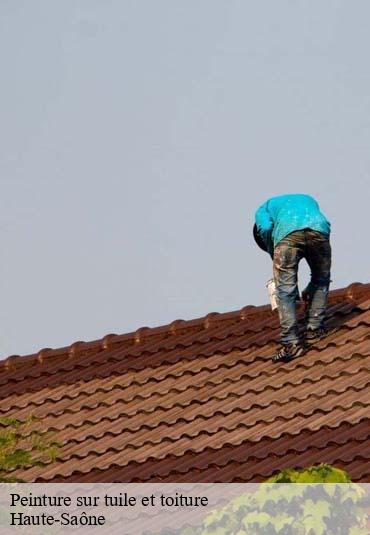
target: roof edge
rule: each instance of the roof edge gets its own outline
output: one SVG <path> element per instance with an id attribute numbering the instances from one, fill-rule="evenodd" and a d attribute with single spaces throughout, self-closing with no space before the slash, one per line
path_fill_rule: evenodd
<path id="1" fill-rule="evenodd" d="M 52 357 L 65 355 L 72 358 L 82 353 L 94 352 L 98 353 L 119 344 L 128 346 L 146 342 L 153 338 L 164 338 L 178 334 L 183 334 L 184 330 L 188 332 L 206 330 L 218 323 L 227 321 L 234 322 L 245 320 L 251 316 L 255 318 L 271 310 L 270 305 L 248 305 L 239 310 L 224 313 L 212 312 L 199 318 L 188 320 L 178 319 L 168 324 L 155 327 L 142 327 L 132 332 L 125 334 L 109 334 L 100 339 L 88 342 L 77 341 L 68 346 L 56 349 L 44 348 L 35 353 L 23 356 L 17 355 L 12 355 L 0 362 L 0 371 L 12 371 L 19 368 L 27 367 L 35 362 L 42 364 L 44 360 Z M 336 289 L 329 292 L 329 304 L 335 304 L 346 299 L 353 302 L 364 299 L 370 298 L 370 283 L 355 282 L 344 288 Z"/>

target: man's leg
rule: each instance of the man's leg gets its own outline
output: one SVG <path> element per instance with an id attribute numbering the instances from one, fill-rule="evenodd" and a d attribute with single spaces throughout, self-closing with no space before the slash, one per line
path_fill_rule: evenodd
<path id="1" fill-rule="evenodd" d="M 279 242 L 274 251 L 273 266 L 274 277 L 278 300 L 278 309 L 281 328 L 281 340 L 284 345 L 291 344 L 299 344 L 300 342 L 296 314 L 297 280 L 298 265 L 300 260 L 303 256 L 303 251 L 304 235 L 302 231 L 297 231 L 289 235 L 280 242 Z"/>
<path id="2" fill-rule="evenodd" d="M 308 295 L 307 322 L 307 331 L 316 331 L 322 328 L 325 317 L 330 281 L 331 257 L 331 248 L 328 236 L 315 231 L 306 231 L 306 251 L 305 256 L 311 270 L 311 280 L 305 291 Z"/>

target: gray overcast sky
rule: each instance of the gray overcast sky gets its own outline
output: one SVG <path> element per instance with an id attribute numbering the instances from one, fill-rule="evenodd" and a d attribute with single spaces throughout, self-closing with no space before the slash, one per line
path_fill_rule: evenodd
<path id="1" fill-rule="evenodd" d="M 31 353 L 39 349 L 99 338 L 110 332 L 124 333 L 145 325 L 154 326 L 180 318 L 189 319 L 214 311 L 226 311 L 267 301 L 265 284 L 271 273 L 271 260 L 255 247 L 250 232 L 256 207 L 270 196 L 287 192 L 306 192 L 315 196 L 333 225 L 333 289 L 356 281 L 369 282 L 370 106 L 369 31 L 370 7 L 369 1 L 231 0 L 32 0 L 0 0 L 1 97 L 0 102 L 0 230 L 1 248 L 0 355 Z M 307 269 L 301 268 L 301 288 L 307 281 Z"/>

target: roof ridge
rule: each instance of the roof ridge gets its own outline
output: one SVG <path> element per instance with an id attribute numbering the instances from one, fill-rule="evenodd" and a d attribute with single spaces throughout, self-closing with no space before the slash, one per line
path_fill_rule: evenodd
<path id="1" fill-rule="evenodd" d="M 250 317 L 256 318 L 265 313 L 271 311 L 270 305 L 248 305 L 238 310 L 223 313 L 211 312 L 202 317 L 188 320 L 178 319 L 168 324 L 155 327 L 141 327 L 134 331 L 124 334 L 107 334 L 102 338 L 89 342 L 77 341 L 65 347 L 53 349 L 49 348 L 44 348 L 35 353 L 23 356 L 17 355 L 11 355 L 0 362 L 0 371 L 14 370 L 19 367 L 27 367 L 35 362 L 41 363 L 47 358 L 66 355 L 73 357 L 83 352 L 99 352 L 118 345 L 134 345 L 146 342 L 151 338 L 164 338 L 175 335 L 193 332 L 205 330 L 218 323 L 226 321 L 235 322 L 242 321 Z M 352 301 L 362 298 L 370 298 L 370 283 L 355 282 L 346 287 L 329 291 L 329 303 L 334 304 L 345 299 Z"/>
<path id="2" fill-rule="evenodd" d="M 154 369 L 163 364 L 173 364 L 181 360 L 191 361 L 197 356 L 209 357 L 217 353 L 224 353 L 233 350 L 250 350 L 254 348 L 260 348 L 260 354 L 250 358 L 254 361 L 259 360 L 264 361 L 268 356 L 265 351 L 271 343 L 276 343 L 276 340 L 271 339 L 262 344 L 261 340 L 254 335 L 245 342 L 245 335 L 234 341 L 232 348 L 221 347 L 219 342 L 216 346 L 210 342 L 201 346 L 196 353 L 192 347 L 182 351 L 181 356 L 176 348 L 163 355 L 160 351 L 150 355 L 144 360 L 136 356 L 132 357 L 127 354 L 127 350 L 117 349 L 111 352 L 107 359 L 99 361 L 99 372 L 95 372 L 95 377 L 102 378 L 119 373 L 125 372 L 129 370 L 136 371 L 149 367 Z M 30 370 L 21 367 L 15 368 L 13 376 L 8 370 L 0 375 L 0 385 L 2 386 L 1 397 L 6 397 L 5 385 L 13 385 L 8 393 L 15 394 L 14 388 L 17 383 L 21 386 L 29 371 L 29 377 L 38 381 L 38 386 L 34 390 L 40 389 L 46 386 L 50 386 L 54 380 L 60 381 L 60 372 L 64 370 L 69 378 L 64 375 L 62 382 L 68 385 L 77 381 L 91 379 L 86 372 L 91 366 L 92 361 L 95 365 L 100 354 L 92 354 L 93 360 L 85 362 L 71 360 L 70 363 L 63 363 L 54 368 L 42 367 L 34 373 Z M 320 347 L 316 346 L 319 351 L 324 350 L 332 344 L 329 338 L 319 342 Z M 361 334 L 360 340 L 350 340 L 359 344 L 364 340 L 369 339 L 370 334 Z M 339 347 L 347 345 L 344 340 Z M 36 358 L 32 363 L 39 363 Z M 353 307 L 358 306 L 360 310 L 360 306 L 353 303 Z M 116 355 L 111 354 L 119 352 L 120 356 Z M 251 356 L 249 354 L 244 353 L 245 357 Z M 39 380 L 44 380 L 41 386 Z M 25 391 L 23 385 L 21 391 Z"/>

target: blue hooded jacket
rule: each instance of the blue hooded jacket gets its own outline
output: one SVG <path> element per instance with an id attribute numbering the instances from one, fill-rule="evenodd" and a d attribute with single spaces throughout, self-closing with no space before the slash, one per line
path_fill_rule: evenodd
<path id="1" fill-rule="evenodd" d="M 289 194 L 271 198 L 257 209 L 255 219 L 256 224 L 259 234 L 266 246 L 269 253 L 272 257 L 274 248 L 282 239 L 292 232 L 309 228 L 330 236 L 330 223 L 320 211 L 318 203 L 311 196 L 304 194 Z"/>

